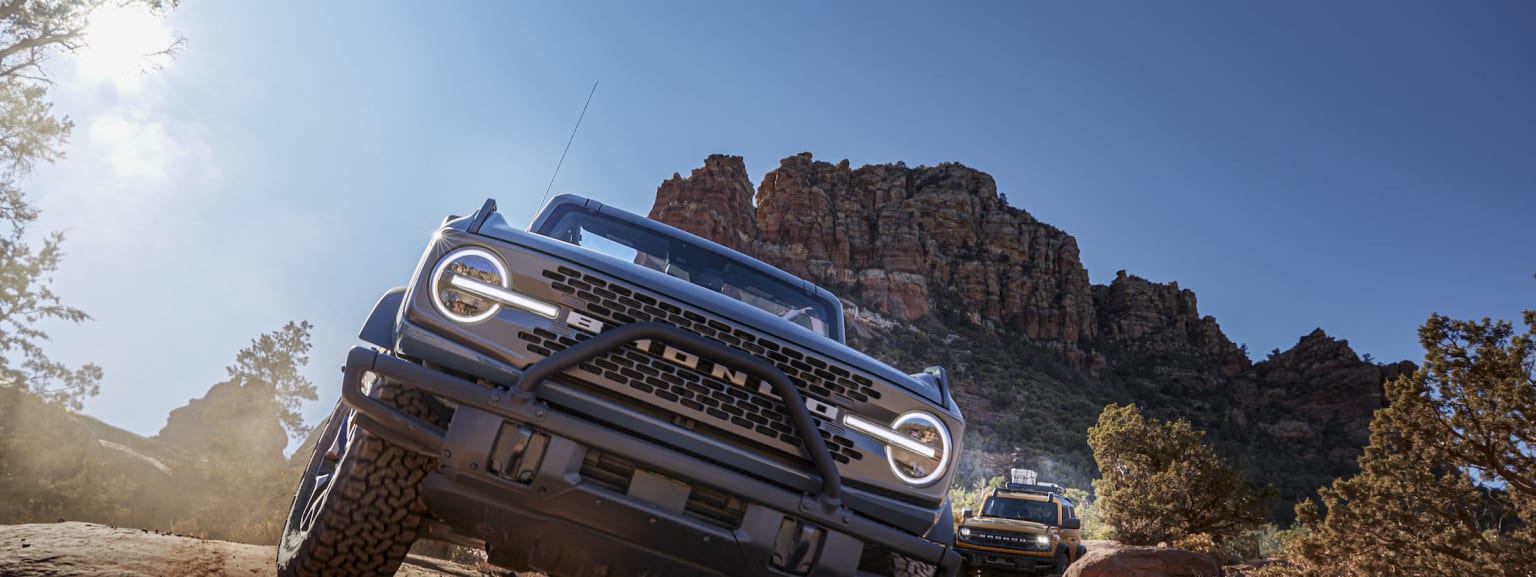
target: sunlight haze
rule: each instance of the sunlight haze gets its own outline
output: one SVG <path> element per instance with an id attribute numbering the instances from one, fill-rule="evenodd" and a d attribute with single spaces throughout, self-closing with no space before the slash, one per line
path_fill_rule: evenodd
<path id="1" fill-rule="evenodd" d="M 87 47 L 52 62 L 55 109 L 76 123 L 64 160 L 39 167 L 23 186 L 44 212 L 35 231 L 64 230 L 66 255 L 53 285 L 64 300 L 94 317 L 83 325 L 50 324 L 50 355 L 67 364 L 98 363 L 106 376 L 83 412 L 146 436 L 157 433 L 169 412 L 223 380 L 237 350 L 292 319 L 315 323 L 309 375 L 321 393 L 304 411 L 312 423 L 331 411 L 344 354 L 378 295 L 407 281 L 433 228 L 448 214 L 467 214 L 491 196 L 516 225 L 531 219 L 594 80 L 601 82 L 553 188 L 645 214 L 661 181 L 696 168 L 711 153 L 743 155 L 755 185 L 785 157 L 808 150 L 819 160 L 924 165 L 955 161 L 988 173 L 1011 204 L 1075 236 L 1093 282 L 1108 283 L 1118 270 L 1186 288 L 1256 362 L 1319 327 L 1380 361 L 1421 360 L 1414 329 L 1431 313 L 1514 319 L 1536 292 L 1536 243 L 1529 232 L 1536 209 L 1536 5 L 1518 2 L 1206 3 L 997 3 L 985 8 L 931 4 L 690 3 L 661 9 L 648 3 L 188 2 L 164 19 L 127 9 L 102 12 L 91 23 Z M 173 56 L 159 55 L 180 37 L 187 41 Z"/>

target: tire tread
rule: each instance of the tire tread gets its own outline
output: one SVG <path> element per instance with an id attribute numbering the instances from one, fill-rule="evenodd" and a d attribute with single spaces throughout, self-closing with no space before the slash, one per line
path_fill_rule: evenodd
<path id="1" fill-rule="evenodd" d="M 286 528 L 279 551 L 278 570 L 280 577 L 380 577 L 394 575 L 417 538 L 422 519 L 427 513 L 420 487 L 426 475 L 436 469 L 436 460 L 404 449 L 353 425 L 352 436 L 335 474 L 333 484 L 309 531 L 302 535 L 297 528 Z M 377 398 L 405 412 L 443 427 L 447 422 L 447 409 L 435 399 L 413 388 L 393 383 L 380 383 Z M 307 506 L 296 501 L 294 507 Z"/>

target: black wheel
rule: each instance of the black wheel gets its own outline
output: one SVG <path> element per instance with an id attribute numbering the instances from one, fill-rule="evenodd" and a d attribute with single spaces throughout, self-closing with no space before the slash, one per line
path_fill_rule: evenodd
<path id="1" fill-rule="evenodd" d="M 419 491 L 426 474 L 436 468 L 436 460 L 402 449 L 354 425 L 351 410 L 339 403 L 313 452 L 292 505 L 278 549 L 277 566 L 279 577 L 380 577 L 394 574 L 417 538 L 421 520 L 426 511 Z M 447 410 L 439 402 L 415 389 L 392 383 L 379 383 L 375 388 L 379 399 L 407 413 L 441 426 L 448 422 Z"/>

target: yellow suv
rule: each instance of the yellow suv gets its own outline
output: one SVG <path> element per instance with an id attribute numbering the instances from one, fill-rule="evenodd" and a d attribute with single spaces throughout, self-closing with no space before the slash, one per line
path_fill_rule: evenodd
<path id="1" fill-rule="evenodd" d="M 956 547 L 965 561 L 965 572 L 969 575 L 1018 574 L 1027 575 L 1063 575 L 1068 566 L 1085 554 L 1080 528 L 1082 522 L 1076 517 L 1074 504 L 1063 496 L 1061 487 L 1054 484 L 1026 484 L 1010 483 L 987 496 L 980 512 L 965 509 L 957 533 Z"/>

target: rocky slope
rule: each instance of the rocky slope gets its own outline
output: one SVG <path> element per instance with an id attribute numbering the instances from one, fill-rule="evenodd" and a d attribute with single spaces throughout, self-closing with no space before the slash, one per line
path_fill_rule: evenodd
<path id="1" fill-rule="evenodd" d="M 160 436 L 143 437 L 83 415 L 74 414 L 20 389 L 0 386 L 0 523 L 29 523 L 66 519 L 85 520 L 253 543 L 275 543 L 302 463 L 294 464 L 283 456 L 284 435 L 269 397 L 262 403 L 260 391 L 228 381 L 213 386 L 206 395 L 172 412 Z"/>
<path id="2" fill-rule="evenodd" d="M 1255 363 L 1223 333 L 1215 318 L 1199 314 L 1195 293 L 1174 283 L 1156 283 L 1121 271 L 1109 285 L 1091 285 L 1074 237 L 1009 204 L 989 175 L 956 163 L 911 168 L 900 163 L 857 167 L 818 161 L 807 153 L 785 158 L 754 187 L 740 157 L 715 155 L 685 178 L 678 174 L 660 185 L 650 217 L 732 247 L 828 287 L 846 299 L 855 343 L 903 369 L 945 363 L 957 376 L 957 393 L 976 433 L 967 443 L 980 450 L 978 475 L 1015 462 L 1068 464 L 1062 476 L 1084 476 L 1091 467 L 1083 437 L 1105 402 L 1137 402 L 1153 416 L 1186 418 L 1208 430 L 1216 445 L 1260 480 L 1277 484 L 1286 500 L 1276 514 L 1288 517 L 1289 503 L 1355 465 L 1372 412 L 1381 406 L 1381 382 L 1412 369 L 1411 363 L 1379 365 L 1361 360 L 1346 344 L 1317 330 L 1272 359 Z"/>

